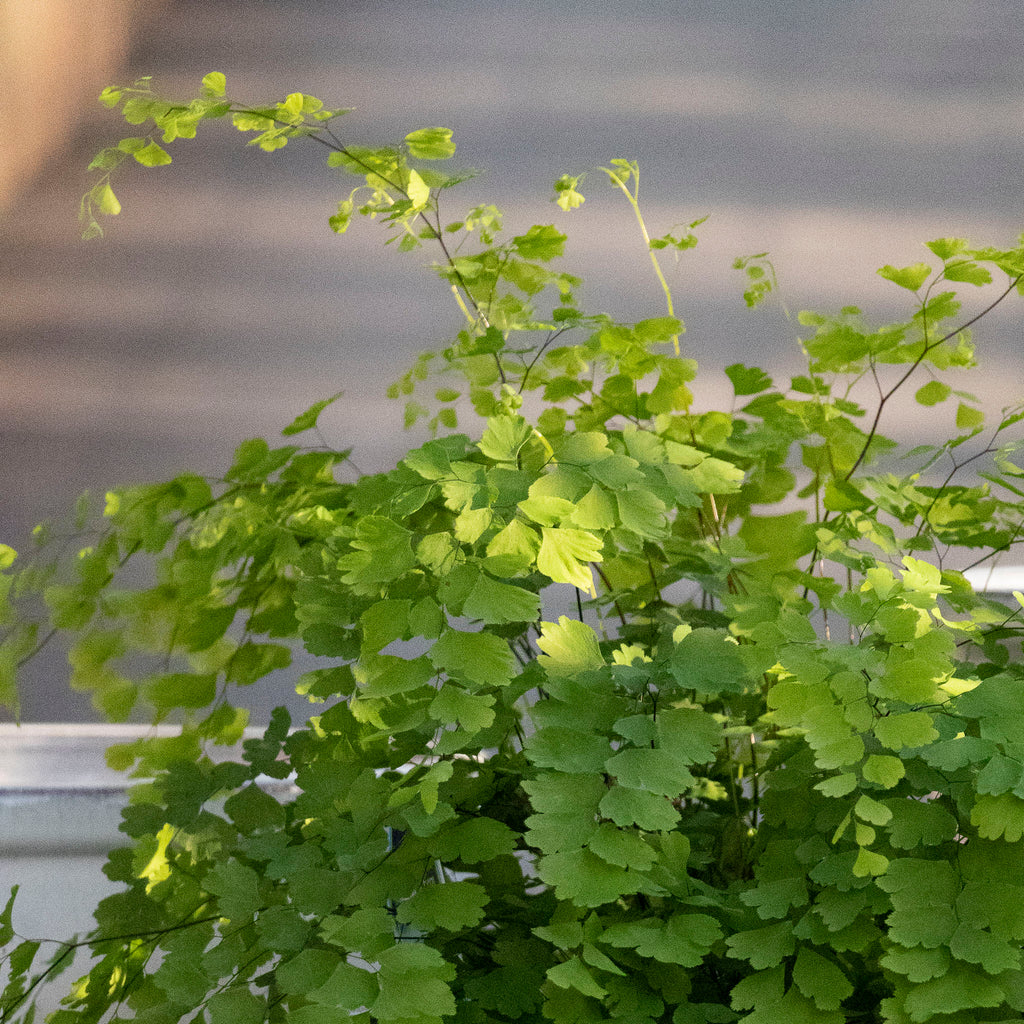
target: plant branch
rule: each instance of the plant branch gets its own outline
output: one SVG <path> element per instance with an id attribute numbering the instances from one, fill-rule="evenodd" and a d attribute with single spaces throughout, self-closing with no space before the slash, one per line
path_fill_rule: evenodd
<path id="1" fill-rule="evenodd" d="M 918 368 L 931 350 L 960 333 L 985 316 L 1007 298 L 1024 276 L 1019 275 L 1012 279 L 1007 287 L 999 296 L 980 312 L 932 343 L 926 341 L 920 353 L 898 380 L 880 399 L 875 415 L 864 444 L 856 460 L 842 479 L 848 481 L 867 455 L 873 441 L 886 404 Z"/>
<path id="2" fill-rule="evenodd" d="M 675 318 L 674 305 L 671 290 L 663 273 L 655 252 L 651 247 L 651 241 L 639 204 L 639 172 L 634 170 L 635 185 L 632 194 L 619 174 L 607 168 L 601 168 L 608 176 L 613 185 L 620 189 L 632 208 L 643 238 L 652 265 L 665 299 L 667 311 L 670 317 Z M 675 356 L 680 356 L 679 334 L 673 334 L 671 339 L 673 343 Z"/>

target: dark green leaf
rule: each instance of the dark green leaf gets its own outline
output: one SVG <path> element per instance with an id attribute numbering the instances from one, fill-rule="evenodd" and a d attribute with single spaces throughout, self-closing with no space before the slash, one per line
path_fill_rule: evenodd
<path id="1" fill-rule="evenodd" d="M 687 967 L 697 967 L 715 942 L 722 937 L 721 925 L 707 914 L 674 914 L 665 921 L 644 920 L 628 923 L 612 924 L 600 935 L 600 941 L 611 946 L 635 949 L 638 955 Z"/>
<path id="2" fill-rule="evenodd" d="M 482 920 L 488 899 L 486 890 L 469 880 L 426 886 L 398 907 L 397 920 L 424 930 L 439 928 L 455 931 L 475 926 Z"/>

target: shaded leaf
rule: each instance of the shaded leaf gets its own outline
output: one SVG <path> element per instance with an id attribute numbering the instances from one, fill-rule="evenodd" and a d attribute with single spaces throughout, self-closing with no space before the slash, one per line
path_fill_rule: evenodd
<path id="1" fill-rule="evenodd" d="M 470 633 L 449 629 L 432 646 L 428 656 L 435 667 L 451 676 L 477 686 L 503 686 L 511 681 L 515 665 L 515 660 L 507 642 L 500 637 L 486 633 Z"/>
<path id="2" fill-rule="evenodd" d="M 615 947 L 635 949 L 638 955 L 686 967 L 695 967 L 700 964 L 715 942 L 722 937 L 722 928 L 715 919 L 707 915 L 696 913 L 673 914 L 665 921 L 647 919 L 634 922 L 611 924 L 600 936 L 600 942 Z"/>
<path id="3" fill-rule="evenodd" d="M 339 391 L 330 397 L 316 402 L 292 421 L 289 425 L 282 430 L 282 434 L 286 436 L 297 434 L 316 427 L 319 415 L 322 411 L 341 397 L 343 393 Z"/>
<path id="4" fill-rule="evenodd" d="M 397 920 L 425 930 L 440 928 L 454 931 L 472 927 L 478 924 L 484 916 L 484 907 L 489 900 L 485 889 L 469 880 L 425 886 L 398 907 Z"/>

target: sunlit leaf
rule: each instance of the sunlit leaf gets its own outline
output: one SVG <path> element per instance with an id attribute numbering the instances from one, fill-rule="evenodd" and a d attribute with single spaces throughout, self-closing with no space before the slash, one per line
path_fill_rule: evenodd
<path id="1" fill-rule="evenodd" d="M 219 72 L 210 72 L 203 77 L 202 82 L 204 93 L 209 96 L 220 97 L 225 95 L 226 87 L 226 79 L 224 74 Z"/>
<path id="2" fill-rule="evenodd" d="M 917 291 L 931 274 L 933 269 L 927 264 L 919 263 L 907 267 L 897 268 L 888 264 L 877 271 L 880 276 L 902 287 L 912 291 Z"/>
<path id="3" fill-rule="evenodd" d="M 172 162 L 170 155 L 161 147 L 156 143 L 151 141 L 150 143 L 132 154 L 137 162 L 144 166 L 151 167 L 167 165 Z"/>
<path id="4" fill-rule="evenodd" d="M 456 146 L 452 141 L 453 132 L 449 129 L 440 127 L 419 129 L 406 135 L 405 142 L 411 156 L 418 159 L 433 160 L 442 160 L 447 159 L 454 155 Z"/>

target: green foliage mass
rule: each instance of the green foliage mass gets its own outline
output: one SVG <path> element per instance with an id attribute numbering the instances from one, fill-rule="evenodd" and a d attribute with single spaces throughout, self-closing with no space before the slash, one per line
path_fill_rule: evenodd
<path id="1" fill-rule="evenodd" d="M 552 267 L 567 239 L 550 223 L 506 233 L 499 210 L 485 205 L 443 222 L 437 199 L 465 176 L 438 168 L 455 153 L 449 130 L 423 127 L 394 147 L 343 142 L 334 111 L 300 92 L 263 109 L 228 100 L 223 75 L 210 74 L 191 103 L 169 103 L 143 81 L 101 97 L 141 133 L 100 152 L 82 210 L 86 236 L 119 209 L 110 178 L 127 157 L 152 168 L 170 162 L 164 145 L 222 117 L 268 153 L 300 139 L 321 144 L 331 167 L 358 180 L 329 219 L 340 234 L 357 214 L 383 223 L 400 250 L 431 248 L 466 321 L 449 346 L 420 360 L 392 389 L 435 433 L 388 471 L 345 480 L 347 453 L 327 446 L 316 428 L 322 400 L 283 430 L 295 443 L 243 442 L 220 481 L 191 476 L 112 492 L 98 521 L 83 513 L 79 545 L 46 545 L 22 559 L 0 548 L 0 698 L 16 705 L 15 669 L 56 631 L 71 635 L 71 682 L 114 721 L 138 712 L 181 723 L 180 733 L 112 747 L 109 762 L 137 777 L 121 826 L 131 844 L 111 853 L 106 872 L 122 888 L 97 906 L 95 931 L 76 941 L 43 943 L 14 934 L 11 899 L 0 918 L 5 975 L 0 1020 L 29 1019 L 35 995 L 84 946 L 93 959 L 51 1020 L 325 1024 L 347 1018 L 393 1024 L 561 1022 L 969 1024 L 1024 1016 L 1024 678 L 1021 611 L 975 593 L 961 571 L 1012 550 L 1022 533 L 1019 407 L 988 423 L 975 400 L 946 381 L 975 362 L 969 327 L 1021 286 L 1024 248 L 980 248 L 956 238 L 929 241 L 929 261 L 879 272 L 906 293 L 907 320 L 876 326 L 857 308 L 797 317 L 807 371 L 780 387 L 760 367 L 729 366 L 730 407 L 700 411 L 660 253 L 692 249 L 699 220 L 652 239 L 641 212 L 637 165 L 618 159 L 599 171 L 631 204 L 667 306 L 634 324 L 581 310 L 577 277 Z M 318 661 L 293 684 L 310 702 L 309 720 L 292 722 L 282 707 L 236 759 L 211 758 L 213 747 L 239 742 L 247 721 L 232 695 L 288 668 L 299 647 Z M 945 442 L 906 451 L 879 432 L 889 400 L 910 388 Z M 738 260 L 750 306 L 776 293 L 775 275 L 764 253 Z M 563 212 L 583 205 L 583 176 L 563 176 L 554 191 Z M 126 564 L 149 565 L 146 584 L 122 583 Z M 961 291 L 989 294 L 962 315 Z"/>

